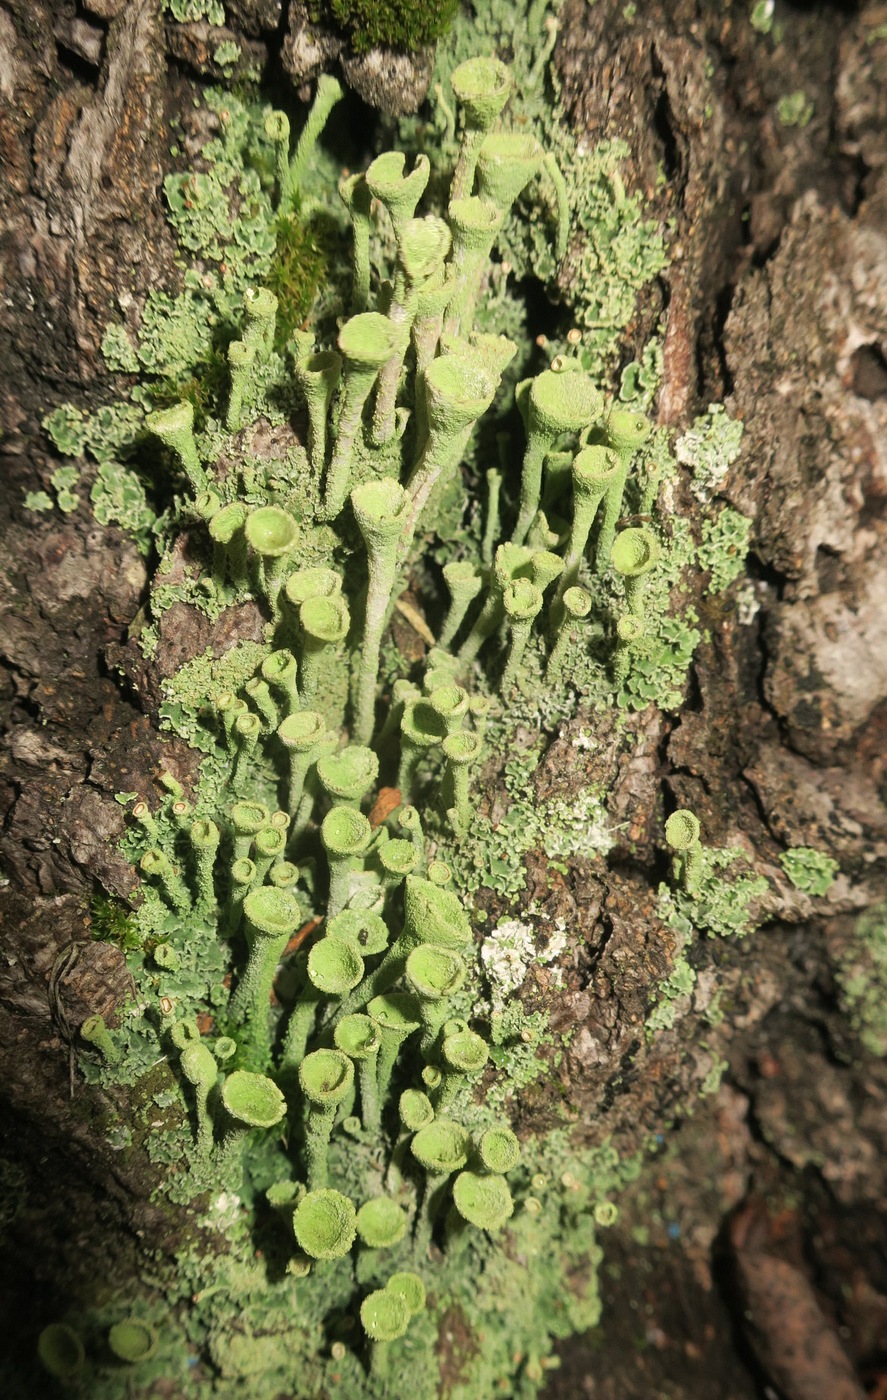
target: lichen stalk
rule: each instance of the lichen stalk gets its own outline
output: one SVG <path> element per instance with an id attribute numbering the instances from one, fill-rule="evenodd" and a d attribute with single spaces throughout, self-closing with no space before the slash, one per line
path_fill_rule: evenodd
<path id="1" fill-rule="evenodd" d="M 486 473 L 487 498 L 484 525 L 484 532 L 481 547 L 481 562 L 488 567 L 491 563 L 496 540 L 499 536 L 500 526 L 500 500 L 503 475 L 497 468 L 489 468 Z"/>
<path id="2" fill-rule="evenodd" d="M 277 729 L 277 736 L 287 751 L 289 763 L 288 798 L 288 812 L 291 822 L 295 822 L 302 798 L 306 775 L 317 754 L 318 746 L 326 731 L 325 721 L 319 713 L 308 710 L 299 710 L 287 717 Z"/>
<path id="3" fill-rule="evenodd" d="M 399 543 L 410 502 L 406 491 L 395 481 L 386 479 L 357 487 L 351 494 L 353 512 L 367 551 L 368 581 L 364 613 L 364 626 L 358 673 L 353 731 L 357 744 L 368 744 L 373 732 L 376 689 L 381 644 L 387 609 L 396 581 L 399 558 Z"/>
<path id="4" fill-rule="evenodd" d="M 451 80 L 463 119 L 463 134 L 451 188 L 451 199 L 467 198 L 472 194 L 478 156 L 485 136 L 502 111 L 511 94 L 513 83 L 511 72 L 500 60 L 490 57 L 478 57 L 466 61 L 455 70 Z"/>
<path id="5" fill-rule="evenodd" d="M 501 691 L 507 695 L 513 685 L 528 642 L 534 619 L 541 610 L 543 601 L 542 589 L 528 580 L 518 579 L 506 585 L 503 597 L 503 607 L 510 624 L 510 639 L 508 655 L 501 682 Z"/>
<path id="6" fill-rule="evenodd" d="M 261 674 L 270 687 L 280 695 L 284 711 L 284 718 L 298 711 L 300 704 L 298 685 L 298 666 L 295 656 L 288 649 L 281 649 L 270 654 L 262 663 Z"/>
<path id="7" fill-rule="evenodd" d="M 602 396 L 583 374 L 548 369 L 531 381 L 524 400 L 526 412 L 527 444 L 522 466 L 519 512 L 512 538 L 514 544 L 523 544 L 540 504 L 543 461 L 559 436 L 568 432 L 577 432 L 593 423 L 600 414 L 603 402 Z"/>
<path id="8" fill-rule="evenodd" d="M 558 592 L 559 602 L 566 590 L 576 584 L 584 557 L 590 533 L 600 504 L 622 470 L 621 459 L 613 450 L 600 446 L 590 446 L 581 450 L 573 460 L 571 471 L 573 487 L 573 511 L 570 530 Z"/>
<path id="9" fill-rule="evenodd" d="M 190 402 L 181 402 L 171 407 L 150 413 L 145 420 L 146 426 L 161 442 L 173 452 L 181 468 L 188 479 L 195 497 L 208 490 L 209 482 L 200 460 L 194 435 L 194 408 Z"/>
<path id="10" fill-rule="evenodd" d="M 270 1057 L 270 1040 L 269 1017 L 271 991 L 278 961 L 288 941 L 300 923 L 300 913 L 297 901 L 291 893 L 271 887 L 253 888 L 246 896 L 243 907 L 246 939 L 249 952 L 247 965 L 229 1002 L 229 1014 L 232 1020 L 244 1028 L 244 1038 L 264 1065 Z"/>
<path id="11" fill-rule="evenodd" d="M 319 686 L 322 667 L 327 656 L 346 637 L 350 623 L 350 614 L 346 603 L 341 597 L 325 598 L 308 598 L 302 605 L 299 613 L 302 632 L 302 646 L 300 660 L 300 702 L 304 704 L 312 700 Z"/>
<path id="12" fill-rule="evenodd" d="M 253 759 L 262 730 L 262 723 L 260 717 L 251 712 L 239 714 L 234 724 L 234 735 L 237 748 L 236 756 L 232 772 L 231 782 L 234 791 L 242 791 L 247 787 Z"/>
<path id="13" fill-rule="evenodd" d="M 352 1088 L 354 1079 L 354 1066 L 350 1059 L 339 1050 L 319 1050 L 307 1055 L 299 1065 L 299 1083 L 309 1107 L 305 1133 L 305 1150 L 309 1191 L 326 1188 L 328 1180 L 328 1146 L 338 1107 Z"/>
<path id="14" fill-rule="evenodd" d="M 620 692 L 629 675 L 632 654 L 637 643 L 644 634 L 645 628 L 644 620 L 628 612 L 617 620 L 616 637 L 611 666 L 611 674 L 614 688 Z"/>
<path id="15" fill-rule="evenodd" d="M 612 408 L 608 414 L 605 426 L 608 445 L 619 454 L 621 470 L 613 479 L 605 496 L 595 549 L 594 562 L 595 573 L 603 573 L 608 566 L 621 511 L 625 485 L 629 469 L 633 458 L 650 434 L 652 425 L 642 415 L 623 409 Z"/>
<path id="16" fill-rule="evenodd" d="M 475 423 L 492 403 L 498 380 L 478 367 L 455 356 L 444 356 L 432 362 L 424 376 L 423 385 L 428 425 L 427 437 L 407 484 L 411 502 L 405 516 L 401 545 L 404 555 L 409 550 L 419 519 L 433 489 L 460 461 Z"/>
<path id="17" fill-rule="evenodd" d="M 190 910 L 192 901 L 190 893 L 184 881 L 165 853 L 158 847 L 144 853 L 139 863 L 142 873 L 158 883 L 165 899 L 178 914 L 185 914 Z"/>
<path id="18" fill-rule="evenodd" d="M 557 619 L 555 641 L 549 656 L 546 668 L 546 682 L 555 683 L 561 675 L 568 646 L 573 635 L 576 623 L 589 615 L 591 608 L 591 598 L 585 589 L 574 586 L 565 590 L 560 601 L 559 615 Z"/>
<path id="19" fill-rule="evenodd" d="M 370 215 L 371 197 L 364 174 L 358 174 L 343 179 L 339 185 L 339 193 L 350 214 L 352 226 L 352 309 L 354 313 L 364 312 L 368 306 L 370 293 L 370 240 L 371 224 Z"/>
<path id="20" fill-rule="evenodd" d="M 330 407 L 341 376 L 342 358 L 336 351 L 323 351 L 304 358 L 297 363 L 296 375 L 304 396 L 308 412 L 308 453 L 310 462 L 319 482 L 323 475 L 327 452 L 327 423 Z"/>
<path id="21" fill-rule="evenodd" d="M 323 502 L 323 515 L 330 520 L 339 514 L 348 495 L 351 460 L 365 405 L 380 369 L 396 350 L 398 331 L 388 318 L 377 312 L 363 312 L 345 323 L 337 341 L 345 364 L 343 394 L 336 427 L 336 443 L 327 472 Z"/>
<path id="22" fill-rule="evenodd" d="M 483 587 L 483 577 L 470 561 L 455 561 L 446 565 L 443 570 L 443 575 L 451 597 L 451 602 L 445 621 L 438 638 L 438 645 L 443 648 L 449 647 L 456 635 L 472 603 Z"/>
<path id="23" fill-rule="evenodd" d="M 289 169 L 289 196 L 291 204 L 298 199 L 306 170 L 311 160 L 318 140 L 323 131 L 333 107 L 340 101 L 344 94 L 344 89 L 334 76 L 324 73 L 319 77 L 313 103 L 299 138 Z"/>
<path id="24" fill-rule="evenodd" d="M 289 148 L 290 144 L 290 123 L 285 113 L 277 109 L 268 113 L 265 119 L 265 133 L 274 144 L 275 162 L 275 173 L 277 192 L 277 208 L 282 212 L 290 208 L 293 202 L 290 168 Z"/>
<path id="25" fill-rule="evenodd" d="M 187 1045 L 181 1054 L 180 1063 L 183 1074 L 194 1088 L 197 1129 L 197 1138 L 195 1146 L 195 1166 L 199 1172 L 209 1166 L 214 1142 L 213 1119 L 209 1109 L 209 1096 L 218 1079 L 218 1065 L 210 1050 L 198 1040 Z"/>
<path id="26" fill-rule="evenodd" d="M 448 276 L 452 292 L 444 318 L 444 332 L 455 335 L 460 333 L 464 336 L 472 329 L 476 303 L 482 280 L 492 249 L 504 222 L 503 212 L 489 201 L 476 197 L 451 200 L 448 212 L 449 221 L 453 230 L 453 250 Z"/>
<path id="27" fill-rule="evenodd" d="M 267 288 L 248 288 L 244 295 L 245 326 L 243 340 L 254 348 L 255 358 L 259 364 L 267 363 L 273 349 L 278 307 L 278 298 Z"/>
<path id="28" fill-rule="evenodd" d="M 215 865 L 220 839 L 220 829 L 211 819 L 197 819 L 191 826 L 189 836 L 195 860 L 197 903 L 204 908 L 210 907 L 215 901 L 214 880 Z"/>

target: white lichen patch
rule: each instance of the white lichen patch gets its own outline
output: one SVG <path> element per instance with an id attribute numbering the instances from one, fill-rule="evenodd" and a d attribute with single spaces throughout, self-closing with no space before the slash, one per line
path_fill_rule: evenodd
<path id="1" fill-rule="evenodd" d="M 550 858 L 580 856 L 591 858 L 608 852 L 614 844 L 614 838 L 610 829 L 604 803 L 600 792 L 594 788 L 586 788 L 571 802 L 552 798 L 545 803 L 545 826 L 541 834 L 543 850 Z"/>
<path id="2" fill-rule="evenodd" d="M 598 747 L 598 743 L 589 732 L 584 729 L 581 729 L 571 740 L 571 746 L 576 749 L 589 752 L 595 751 Z"/>
<path id="3" fill-rule="evenodd" d="M 496 1013 L 504 1008 L 508 1000 L 522 985 L 530 965 L 535 964 L 544 965 L 555 961 L 565 952 L 567 941 L 566 927 L 563 920 L 557 920 L 542 950 L 537 948 L 537 934 L 529 924 L 516 919 L 501 922 L 485 940 L 481 949 L 481 956 L 490 989 L 492 1010 Z"/>
<path id="4" fill-rule="evenodd" d="M 731 465 L 739 455 L 744 427 L 743 423 L 730 418 L 722 405 L 711 404 L 707 413 L 696 418 L 690 428 L 676 443 L 675 452 L 678 461 L 692 470 L 691 490 L 700 502 L 707 503 L 721 486 Z"/>
<path id="5" fill-rule="evenodd" d="M 201 1223 L 211 1229 L 224 1232 L 231 1230 L 240 1221 L 241 1205 L 241 1200 L 240 1196 L 230 1191 L 222 1191 L 212 1199 L 208 1213 Z"/>

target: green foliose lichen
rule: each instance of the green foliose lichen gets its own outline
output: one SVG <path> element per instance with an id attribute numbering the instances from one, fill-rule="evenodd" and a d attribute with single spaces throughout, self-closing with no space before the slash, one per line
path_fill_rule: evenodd
<path id="1" fill-rule="evenodd" d="M 707 933 L 711 937 L 745 938 L 756 926 L 755 903 L 769 888 L 767 879 L 744 870 L 740 873 L 733 869 L 737 862 L 745 865 L 745 852 L 739 847 L 702 847 L 702 869 L 697 889 L 692 894 L 683 889 L 659 885 L 659 918 L 684 934 L 688 927 Z"/>
<path id="2" fill-rule="evenodd" d="M 841 1001 L 864 1047 L 871 1053 L 880 1057 L 887 1055 L 887 904 L 881 903 L 868 910 L 857 920 L 852 937 L 842 949 L 836 971 Z"/>
<path id="3" fill-rule="evenodd" d="M 26 509 L 40 513 L 54 509 L 54 500 L 44 491 L 28 491 L 25 496 L 23 503 Z"/>
<path id="4" fill-rule="evenodd" d="M 705 503 L 719 490 L 732 464 L 737 458 L 741 449 L 743 426 L 742 422 L 730 418 L 723 405 L 711 404 L 706 414 L 698 416 L 690 428 L 678 439 L 675 450 L 678 462 L 691 468 L 691 489 L 698 500 Z"/>
<path id="5" fill-rule="evenodd" d="M 706 519 L 702 526 L 702 538 L 697 555 L 699 568 L 711 572 L 707 592 L 715 595 L 721 593 L 744 572 L 745 563 L 753 521 L 730 507 L 724 507 L 714 519 Z"/>
<path id="6" fill-rule="evenodd" d="M 194 23 L 205 19 L 210 25 L 220 26 L 225 24 L 224 7 L 220 0 L 162 0 L 162 8 L 176 20 L 183 23 Z"/>
<path id="7" fill-rule="evenodd" d="M 799 89 L 780 98 L 777 107 L 777 115 L 782 126 L 789 127 L 797 127 L 802 129 L 808 125 L 812 118 L 815 110 L 813 102 L 803 90 Z"/>
<path id="8" fill-rule="evenodd" d="M 780 854 L 780 864 L 794 887 L 805 893 L 818 897 L 826 895 L 830 889 L 839 870 L 838 862 L 824 852 L 808 847 L 791 847 Z"/>

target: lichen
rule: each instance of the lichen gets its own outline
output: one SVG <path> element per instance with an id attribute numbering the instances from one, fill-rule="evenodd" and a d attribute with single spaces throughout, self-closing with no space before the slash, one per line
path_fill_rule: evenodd
<path id="1" fill-rule="evenodd" d="M 140 377 L 130 390 L 130 401 L 120 400 L 88 415 L 74 405 L 64 403 L 43 419 L 43 427 L 61 454 L 94 459 L 99 467 L 89 493 L 95 517 L 102 524 L 114 523 L 131 533 L 144 554 L 150 551 L 159 511 L 147 498 L 143 476 L 131 463 L 144 447 L 146 411 L 185 399 L 194 404 L 200 424 L 220 413 L 228 382 L 222 347 L 239 330 L 244 290 L 265 283 L 279 296 L 279 349 L 308 315 L 335 245 L 335 206 L 317 226 L 293 213 L 279 216 L 273 205 L 273 154 L 263 125 L 267 107 L 241 100 L 232 93 L 209 88 L 205 100 L 218 134 L 202 146 L 200 170 L 169 174 L 163 182 L 170 222 L 180 248 L 189 258 L 178 294 L 153 288 L 145 299 L 136 324 L 113 322 L 105 330 L 101 347 L 109 370 Z M 285 421 L 279 406 L 284 364 L 278 359 L 267 367 L 253 407 L 266 411 L 274 422 Z M 224 24 L 223 9 L 212 0 L 169 0 L 170 13 L 183 22 L 207 17 L 211 23 Z M 81 479 L 79 469 L 62 468 L 68 475 L 57 483 L 56 502 L 62 510 L 75 510 L 80 500 L 71 488 Z M 41 497 L 33 492 L 26 503 L 30 509 L 48 509 Z"/>
<path id="2" fill-rule="evenodd" d="M 691 468 L 691 490 L 700 502 L 707 503 L 723 484 L 730 467 L 737 458 L 741 449 L 743 426 L 742 422 L 730 418 L 723 405 L 711 404 L 706 414 L 697 417 L 690 428 L 677 440 L 675 451 L 678 462 Z"/>
<path id="3" fill-rule="evenodd" d="M 562 954 L 564 947 L 563 928 L 556 929 L 541 951 L 537 950 L 535 930 L 528 924 L 516 919 L 510 919 L 499 923 L 485 936 L 480 955 L 489 988 L 493 1014 L 501 1013 L 512 996 L 522 986 L 529 966 L 533 963 L 544 964 L 555 960 Z"/>
<path id="4" fill-rule="evenodd" d="M 715 518 L 704 520 L 702 527 L 702 537 L 697 556 L 700 569 L 709 571 L 710 577 L 707 592 L 716 595 L 722 592 L 743 574 L 753 521 L 730 507 L 724 507 Z"/>
<path id="5" fill-rule="evenodd" d="M 780 864 L 794 887 L 805 893 L 818 897 L 826 895 L 834 882 L 839 869 L 838 862 L 824 852 L 808 847 L 791 847 L 780 854 Z"/>
<path id="6" fill-rule="evenodd" d="M 839 985 L 841 1001 L 865 1049 L 879 1057 L 887 1056 L 887 904 L 881 903 L 868 910 L 857 920 L 852 937 L 842 951 L 836 970 L 836 979 Z"/>
<path id="7" fill-rule="evenodd" d="M 107 1124 L 115 1151 L 140 1153 L 157 1168 L 156 1196 L 194 1232 L 173 1263 L 160 1257 L 137 1302 L 116 1297 L 72 1318 L 87 1336 L 89 1394 L 110 1400 L 116 1382 L 101 1337 L 130 1313 L 161 1334 L 138 1379 L 162 1378 L 184 1396 L 373 1398 L 408 1386 L 416 1398 L 537 1395 L 558 1339 L 598 1323 L 598 1231 L 616 1218 L 614 1198 L 640 1171 L 641 1154 L 575 1147 L 566 1097 L 550 1104 L 555 1130 L 530 1139 L 499 1197 L 515 1205 L 499 1233 L 468 1226 L 452 1208 L 451 1160 L 413 1161 L 397 1115 L 407 1088 L 452 1121 L 456 1171 L 464 1170 L 484 1131 L 518 1119 L 522 1095 L 563 1063 L 571 1036 L 519 995 L 531 967 L 555 989 L 570 951 L 567 923 L 518 904 L 534 849 L 558 879 L 573 861 L 603 861 L 615 841 L 603 782 L 538 797 L 538 763 L 555 725 L 581 705 L 590 723 L 610 711 L 629 739 L 634 711 L 679 708 L 699 631 L 688 588 L 698 558 L 690 523 L 667 513 L 674 466 L 667 431 L 645 421 L 663 370 L 658 340 L 622 372 L 619 399 L 640 439 L 619 510 L 648 516 L 653 569 L 644 596 L 645 633 L 622 676 L 613 669 L 615 625 L 633 599 L 605 550 L 577 565 L 593 625 L 568 643 L 561 686 L 544 686 L 564 534 L 537 517 L 538 540 L 515 569 L 540 569 L 539 582 L 506 570 L 515 499 L 505 491 L 500 519 L 484 520 L 479 483 L 489 459 L 519 470 L 525 444 L 512 412 L 517 381 L 550 356 L 545 382 L 572 375 L 588 412 L 553 441 L 576 450 L 580 430 L 620 443 L 605 397 L 639 290 L 665 265 L 665 234 L 623 184 L 623 146 L 580 147 L 562 124 L 548 66 L 557 24 L 544 3 L 522 16 L 500 1 L 460 16 L 437 56 L 441 84 L 478 45 L 515 52 L 516 94 L 505 124 L 528 133 L 540 170 L 508 213 L 489 272 L 478 266 L 476 331 L 516 340 L 501 386 L 487 368 L 504 346 L 451 328 L 419 383 L 394 355 L 390 320 L 410 313 L 412 270 L 386 213 L 373 234 L 369 287 L 380 307 L 339 324 L 352 289 L 345 207 L 333 192 L 335 163 L 319 152 L 293 211 L 284 207 L 268 109 L 210 90 L 205 99 L 218 127 L 196 170 L 168 175 L 163 188 L 185 266 L 179 293 L 155 289 L 132 318 L 107 330 L 104 354 L 120 374 L 138 374 L 129 399 L 91 416 L 64 408 L 47 425 L 61 451 L 96 464 L 95 510 L 157 541 L 160 557 L 141 643 L 149 654 L 177 602 L 217 619 L 244 603 L 257 611 L 262 639 L 194 656 L 163 682 L 160 724 L 203 755 L 191 792 L 165 774 L 160 800 L 121 794 L 129 818 L 121 849 L 143 875 L 136 912 L 96 907 L 93 931 L 122 947 L 137 992 L 107 1028 L 112 1056 L 84 1043 L 79 1063 L 86 1082 L 131 1090 L 132 1117 Z M 687 953 L 695 932 L 743 937 L 762 881 L 726 870 L 739 853 L 708 850 L 699 889 L 662 892 L 659 913 L 681 931 L 680 954 L 647 1022 L 652 1033 L 694 984 Z M 492 624 L 468 661 L 437 648 L 430 680 L 396 643 L 402 621 L 430 645 L 441 563 L 478 557 L 486 539 L 502 578 L 489 589 Z M 269 1187 L 346 1201 L 345 1214 L 387 1194 L 411 1226 L 390 1249 L 319 1247 L 314 1268 Z M 356 1328 L 362 1299 L 410 1269 L 422 1273 L 430 1303 L 388 1347 L 384 1384 Z M 316 348 L 343 378 L 329 443 L 353 475 L 332 491 L 326 461 L 289 440 Z M 445 96 L 427 127 L 400 126 L 425 181 L 440 248 L 460 232 L 445 189 L 457 144 Z M 571 214 L 569 334 L 534 348 L 518 281 L 534 272 L 553 284 L 563 191 Z M 428 477 L 423 516 L 398 529 L 368 631 L 374 565 L 370 484 L 404 477 L 386 512 Z M 393 426 L 374 408 L 372 430 L 360 418 L 375 375 L 394 361 Z M 696 451 L 698 474 L 715 486 L 725 450 L 715 409 Z M 357 764 L 356 749 L 372 770 L 360 792 L 340 797 L 322 753 Z M 371 1028 L 360 1054 L 330 1049 L 338 1014 Z M 150 521 L 134 488 L 146 456 L 164 483 Z M 421 945 L 435 947 L 453 994 L 413 974 Z M 449 720 L 476 762 L 467 794 L 457 787 Z M 552 522 L 571 510 L 569 491 L 544 481 Z M 376 1097 L 389 1096 L 375 1118 L 362 1064 L 377 1053 Z M 170 3 L 174 18 L 212 17 L 201 0 Z M 522 586 L 534 606 L 499 625 Z M 229 364 L 249 367 L 232 410 Z M 301 593 L 307 569 L 324 570 L 317 596 Z M 264 287 L 266 337 L 249 314 Z M 417 1031 L 423 1050 L 398 1056 L 398 1042 Z M 408 579 L 430 614 L 397 595 Z M 238 1119 L 226 1094 L 233 1085 L 247 1096 Z M 702 1086 L 712 1092 L 721 1064 L 712 1063 Z M 352 389 L 371 368 L 358 408 Z M 81 465 L 59 490 L 87 479 Z"/>
<path id="8" fill-rule="evenodd" d="M 783 95 L 777 105 L 777 113 L 780 123 L 786 127 L 797 127 L 802 129 L 808 125 L 814 114 L 814 103 L 803 90 L 799 89 L 790 94 Z"/>
<path id="9" fill-rule="evenodd" d="M 193 23 L 204 20 L 215 26 L 225 25 L 224 7 L 220 0 L 163 0 L 163 9 L 169 13 L 174 19 L 182 23 Z"/>

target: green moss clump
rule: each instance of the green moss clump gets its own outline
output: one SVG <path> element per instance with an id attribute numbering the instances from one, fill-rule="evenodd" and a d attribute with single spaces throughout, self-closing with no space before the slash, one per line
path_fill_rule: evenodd
<path id="1" fill-rule="evenodd" d="M 265 286 L 278 297 L 278 309 L 274 347 L 282 351 L 295 332 L 303 328 L 321 285 L 328 273 L 331 258 L 337 250 L 339 242 L 334 229 L 318 220 L 305 222 L 296 215 L 281 215 L 277 221 L 275 249 L 265 280 Z"/>
<path id="2" fill-rule="evenodd" d="M 420 7 L 412 0 L 324 0 L 311 6 L 310 15 L 315 22 L 331 20 L 346 33 L 355 52 L 364 53 L 377 45 L 410 53 L 433 42 L 448 31 L 458 8 L 459 0 L 432 0 Z"/>
<path id="3" fill-rule="evenodd" d="M 138 923 L 131 910 L 120 902 L 106 895 L 102 892 L 97 892 L 90 902 L 90 924 L 92 936 L 95 940 L 114 944 L 125 952 L 134 950 L 141 947 L 142 941 Z"/>

